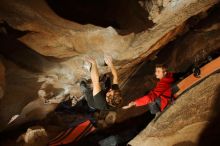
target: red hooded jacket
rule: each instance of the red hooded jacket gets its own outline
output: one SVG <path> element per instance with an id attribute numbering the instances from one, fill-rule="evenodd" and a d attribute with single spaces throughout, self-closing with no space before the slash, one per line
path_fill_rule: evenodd
<path id="1" fill-rule="evenodd" d="M 168 102 L 172 95 L 171 88 L 172 83 L 174 82 L 173 73 L 167 73 L 167 75 L 159 81 L 157 83 L 156 87 L 151 90 L 148 94 L 142 97 L 141 97 L 134 101 L 136 106 L 141 106 L 146 105 L 154 101 L 155 101 L 156 98 L 159 97 L 161 98 L 161 111 L 163 111 L 166 106 L 167 106 Z"/>

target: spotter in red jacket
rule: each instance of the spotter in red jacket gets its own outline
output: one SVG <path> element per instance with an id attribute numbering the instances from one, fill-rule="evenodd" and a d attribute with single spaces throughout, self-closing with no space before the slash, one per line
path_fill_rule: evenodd
<path id="1" fill-rule="evenodd" d="M 134 101 L 136 106 L 143 106 L 148 104 L 154 101 L 155 101 L 156 98 L 161 98 L 161 104 L 160 108 L 162 112 L 167 105 L 172 95 L 171 88 L 173 81 L 174 83 L 173 73 L 167 73 L 167 75 L 159 81 L 157 83 L 155 87 L 146 95 L 142 97 L 141 97 Z"/>

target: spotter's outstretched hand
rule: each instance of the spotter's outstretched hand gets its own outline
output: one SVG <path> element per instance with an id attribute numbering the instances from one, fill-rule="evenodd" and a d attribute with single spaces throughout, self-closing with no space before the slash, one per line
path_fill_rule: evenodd
<path id="1" fill-rule="evenodd" d="M 122 107 L 122 109 L 128 109 L 134 106 L 135 106 L 135 102 L 131 102 L 127 105 Z"/>

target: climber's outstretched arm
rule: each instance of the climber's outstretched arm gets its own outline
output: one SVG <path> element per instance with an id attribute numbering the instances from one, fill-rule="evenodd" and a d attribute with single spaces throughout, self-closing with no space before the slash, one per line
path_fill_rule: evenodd
<path id="1" fill-rule="evenodd" d="M 111 56 L 107 56 L 107 54 L 104 58 L 104 59 L 106 63 L 110 68 L 113 76 L 113 84 L 118 84 L 118 75 L 114 65 L 113 65 Z"/>
<path id="2" fill-rule="evenodd" d="M 99 81 L 99 74 L 97 64 L 94 58 L 90 57 L 87 57 L 86 60 L 91 63 L 91 78 L 93 86 L 93 96 L 94 96 L 101 91 L 101 87 Z"/>

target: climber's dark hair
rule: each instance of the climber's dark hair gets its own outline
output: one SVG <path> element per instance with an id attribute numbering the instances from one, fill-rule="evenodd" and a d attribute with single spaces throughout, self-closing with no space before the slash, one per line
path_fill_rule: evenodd
<path id="1" fill-rule="evenodd" d="M 121 91 L 119 90 L 113 90 L 113 95 L 110 95 L 106 97 L 109 99 L 108 105 L 109 104 L 110 106 L 117 107 L 121 107 L 123 99 L 121 93 Z"/>

